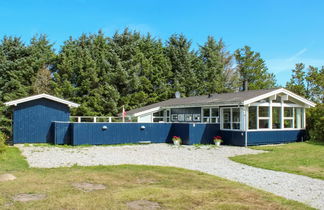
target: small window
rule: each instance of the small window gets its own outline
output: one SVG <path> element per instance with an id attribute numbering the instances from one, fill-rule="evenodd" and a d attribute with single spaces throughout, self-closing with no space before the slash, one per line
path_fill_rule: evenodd
<path id="1" fill-rule="evenodd" d="M 219 109 L 217 108 L 203 108 L 203 122 L 208 123 L 218 123 L 219 121 Z"/>
<path id="2" fill-rule="evenodd" d="M 200 122 L 201 121 L 200 118 L 200 114 L 193 114 L 193 121 L 199 122 L 198 121 Z"/>
<path id="3" fill-rule="evenodd" d="M 185 121 L 190 122 L 192 121 L 192 114 L 185 114 Z"/>
<path id="4" fill-rule="evenodd" d="M 184 120 L 184 114 L 178 114 L 178 120 L 179 122 L 183 122 Z"/>

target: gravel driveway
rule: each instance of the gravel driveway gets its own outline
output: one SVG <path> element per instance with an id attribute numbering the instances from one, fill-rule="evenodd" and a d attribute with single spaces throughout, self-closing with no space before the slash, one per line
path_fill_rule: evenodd
<path id="1" fill-rule="evenodd" d="M 69 166 L 76 164 L 81 166 L 102 165 L 136 164 L 147 165 L 172 166 L 201 171 L 231 180 L 240 182 L 275 194 L 290 199 L 303 202 L 315 208 L 324 209 L 324 181 L 299 175 L 257 168 L 234 162 L 228 159 L 228 157 L 244 154 L 255 154 L 263 152 L 242 147 L 224 146 L 219 147 L 203 146 L 198 147 L 192 146 L 184 146 L 178 147 L 165 144 L 151 144 L 149 145 L 119 146 L 102 146 L 67 148 L 53 147 L 38 147 L 17 145 L 27 159 L 31 167 L 50 168 L 54 167 Z"/>

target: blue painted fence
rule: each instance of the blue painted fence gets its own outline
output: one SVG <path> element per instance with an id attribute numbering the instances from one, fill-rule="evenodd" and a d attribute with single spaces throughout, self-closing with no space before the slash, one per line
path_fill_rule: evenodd
<path id="1" fill-rule="evenodd" d="M 204 124 L 200 123 L 196 124 L 186 123 L 80 123 L 58 122 L 53 122 L 54 132 L 54 144 L 66 144 L 77 145 L 88 144 L 92 145 L 111 144 L 118 144 L 137 143 L 140 141 L 150 141 L 153 143 L 172 143 L 172 136 L 180 136 L 183 144 L 191 145 L 194 144 L 213 144 L 213 136 L 220 135 L 223 139 L 223 144 L 230 145 L 241 146 L 245 145 L 245 131 L 228 131 L 220 130 L 219 124 Z M 253 145 L 272 144 L 293 142 L 300 141 L 305 137 L 305 130 L 292 130 L 290 131 L 247 131 L 248 145 Z M 103 129 L 105 127 L 108 129 Z"/>
<path id="2" fill-rule="evenodd" d="M 114 144 L 137 143 L 140 141 L 150 141 L 153 143 L 172 143 L 172 136 L 181 136 L 183 144 L 208 144 L 212 143 L 213 136 L 219 135 L 219 124 L 195 124 L 173 123 L 78 123 L 54 122 L 55 133 L 54 142 L 57 144 L 70 144 L 75 145 L 90 144 L 94 145 L 107 144 Z M 105 127 L 108 129 L 103 129 Z"/>

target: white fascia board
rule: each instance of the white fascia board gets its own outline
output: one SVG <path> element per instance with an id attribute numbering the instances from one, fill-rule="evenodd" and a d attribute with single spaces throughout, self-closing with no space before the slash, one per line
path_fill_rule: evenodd
<path id="1" fill-rule="evenodd" d="M 68 105 L 70 107 L 75 107 L 75 108 L 80 106 L 79 104 L 62 99 L 57 97 L 46 94 L 38 94 L 40 95 L 36 95 L 24 98 L 11 101 L 4 103 L 7 106 L 16 106 L 21 103 L 25 103 L 26 102 L 43 98 L 54 101 L 60 103 Z"/>
<path id="2" fill-rule="evenodd" d="M 134 117 L 139 117 L 137 116 L 145 115 L 149 113 L 155 112 L 160 110 L 160 107 L 154 107 L 154 108 L 139 112 L 133 114 Z"/>
<path id="3" fill-rule="evenodd" d="M 245 101 L 244 100 L 243 104 L 246 105 L 250 104 L 263 99 L 266 98 L 267 98 L 280 93 L 283 93 L 294 98 L 299 101 L 300 101 L 305 104 L 311 107 L 315 107 L 316 105 L 316 104 L 294 93 L 283 88 L 281 88 L 276 90 L 275 90 L 271 92 L 264 94 L 261 95 Z"/>

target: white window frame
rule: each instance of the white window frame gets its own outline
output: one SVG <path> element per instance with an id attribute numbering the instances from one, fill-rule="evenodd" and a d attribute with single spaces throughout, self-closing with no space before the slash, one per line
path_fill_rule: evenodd
<path id="1" fill-rule="evenodd" d="M 247 130 L 250 131 L 270 131 L 291 130 L 305 130 L 306 128 L 306 123 L 305 125 L 306 120 L 305 113 L 305 106 L 304 106 L 297 104 L 290 104 L 284 103 L 284 101 L 282 98 L 281 103 L 275 102 L 274 104 L 271 99 L 272 98 L 269 98 L 269 102 L 262 102 L 264 103 L 256 102 L 249 105 L 257 107 L 257 128 L 255 129 L 250 129 L 247 120 Z M 281 128 L 272 128 L 272 107 L 280 107 L 281 109 Z M 302 116 L 303 124 L 302 122 L 301 128 L 295 128 L 295 108 L 301 108 Z M 268 106 L 269 108 L 269 117 L 259 117 L 259 107 L 261 106 Z M 259 119 L 266 119 L 269 118 L 269 128 L 259 128 Z M 285 107 L 289 107 L 293 108 L 293 117 L 284 117 L 284 109 Z M 284 120 L 292 120 L 292 128 L 285 128 L 284 125 Z M 248 111 L 247 114 L 248 116 Z"/>
<path id="2" fill-rule="evenodd" d="M 222 107 L 219 109 L 220 117 L 220 128 L 221 130 L 236 131 L 240 131 L 244 130 L 244 128 L 243 123 L 245 122 L 243 112 L 244 111 L 242 107 Z M 230 129 L 226 128 L 225 129 L 223 125 L 224 123 L 224 109 L 230 109 Z M 233 109 L 239 109 L 239 116 L 240 121 L 238 122 L 233 122 Z M 233 123 L 238 123 L 240 124 L 239 129 L 233 129 Z"/>
<path id="3" fill-rule="evenodd" d="M 268 128 L 260 128 L 263 129 L 270 129 L 270 125 L 272 126 L 270 122 L 270 106 L 257 106 L 257 127 L 259 130 L 259 124 L 260 126 L 259 120 L 268 120 Z M 268 113 L 269 113 L 268 117 L 260 117 L 259 114 L 259 107 L 267 107 L 268 109 Z"/>
<path id="4" fill-rule="evenodd" d="M 220 122 L 219 117 L 220 119 L 220 108 L 218 107 L 201 107 L 201 122 L 204 123 L 208 123 L 219 124 Z M 214 117 L 216 116 L 212 116 L 212 109 L 216 109 L 214 108 L 218 109 L 218 116 Z M 209 110 L 209 116 L 207 117 L 204 116 L 204 112 L 205 108 L 207 110 Z M 212 122 L 212 119 L 215 119 L 215 122 Z M 207 121 L 206 122 L 203 120 L 207 119 Z"/>

